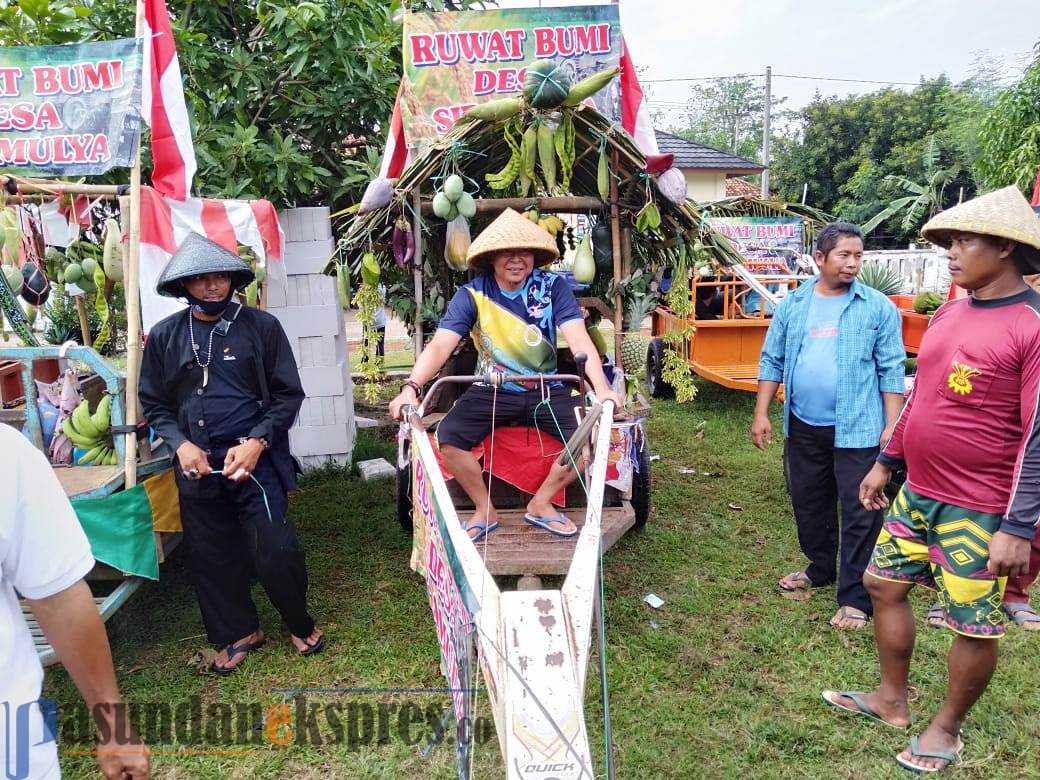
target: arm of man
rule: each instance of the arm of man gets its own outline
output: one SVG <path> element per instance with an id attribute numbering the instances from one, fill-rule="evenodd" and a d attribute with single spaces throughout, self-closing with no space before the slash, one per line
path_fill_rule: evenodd
<path id="1" fill-rule="evenodd" d="M 179 427 L 176 400 L 173 394 L 171 378 L 165 376 L 163 358 L 167 347 L 161 334 L 152 333 L 148 339 L 145 346 L 140 374 L 138 396 L 144 416 L 148 423 L 176 454 L 182 472 L 196 471 L 200 475 L 207 475 L 211 470 L 205 453 L 188 439 Z"/>
<path id="2" fill-rule="evenodd" d="M 268 392 L 268 403 L 261 418 L 248 433 L 246 441 L 228 450 L 223 467 L 224 475 L 237 482 L 249 478 L 265 448 L 263 442 L 272 443 L 277 432 L 286 431 L 292 426 L 306 396 L 303 390 L 298 369 L 285 331 L 274 318 L 270 317 L 262 327 L 261 336 L 264 351 L 262 361 Z"/>
<path id="3" fill-rule="evenodd" d="M 465 286 L 454 293 L 438 328 L 430 342 L 424 347 L 408 377 L 408 381 L 422 387 L 434 377 L 451 355 L 463 336 L 467 334 L 476 322 L 477 312 L 471 293 Z M 401 391 L 389 404 L 389 413 L 393 419 L 400 419 L 404 406 L 417 406 L 419 402 L 417 393 L 411 386 L 405 385 Z"/>
<path id="4" fill-rule="evenodd" d="M 883 449 L 891 438 L 903 407 L 905 394 L 905 366 L 906 354 L 902 339 L 901 319 L 897 308 L 889 300 L 884 303 L 873 356 L 879 379 L 879 386 L 882 394 L 885 417 L 885 426 L 880 438 L 880 445 Z"/>
<path id="5" fill-rule="evenodd" d="M 90 591 L 82 579 L 94 564 L 89 545 L 61 485 L 44 457 L 17 434 L 9 446 L 16 450 L 12 462 L 18 471 L 18 494 L 7 499 L 16 501 L 15 524 L 2 567 L 16 589 L 26 598 L 47 638 L 55 649 L 87 704 L 92 710 L 102 735 L 98 759 L 106 778 L 147 777 L 149 769 L 149 751 L 129 729 L 124 708 L 117 688 L 108 641 Z M 115 740 L 131 736 L 137 744 L 119 745 Z"/>
<path id="6" fill-rule="evenodd" d="M 150 770 L 150 751 L 128 723 L 124 704 L 117 685 L 108 639 L 90 590 L 82 579 L 71 586 L 51 596 L 27 601 L 48 641 L 53 647 L 83 698 L 99 729 L 98 761 L 105 778 L 147 778 Z"/>
<path id="7" fill-rule="evenodd" d="M 583 352 L 589 357 L 585 364 L 585 372 L 592 385 L 593 390 L 600 403 L 609 400 L 613 401 L 616 410 L 623 407 L 623 402 L 614 392 L 603 371 L 601 362 L 597 357 L 599 353 L 587 332 L 583 319 L 572 319 L 559 326 L 572 353 Z"/>
<path id="8" fill-rule="evenodd" d="M 760 356 L 758 382 L 755 407 L 751 429 L 752 444 L 759 449 L 763 449 L 772 442 L 772 426 L 769 416 L 769 407 L 783 381 L 786 345 L 788 311 L 790 307 L 791 296 L 786 296 L 779 305 L 769 326 Z"/>
<path id="9" fill-rule="evenodd" d="M 1027 574 L 1032 540 L 1037 532 L 1037 525 L 1040 514 L 1040 404 L 1040 334 L 1029 328 L 1021 346 L 1020 414 L 1022 433 L 1012 484 L 1012 494 L 1000 530 L 993 535 L 989 547 L 989 571 L 996 576 L 1022 576 Z M 1031 323 L 1035 317 L 1031 311 L 1028 316 Z"/>

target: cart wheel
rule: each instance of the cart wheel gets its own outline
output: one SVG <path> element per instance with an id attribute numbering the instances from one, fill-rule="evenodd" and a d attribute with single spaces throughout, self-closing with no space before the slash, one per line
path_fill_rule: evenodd
<path id="1" fill-rule="evenodd" d="M 666 398 L 674 395 L 674 388 L 665 382 L 662 376 L 665 346 L 661 339 L 653 339 L 648 347 L 647 360 L 647 382 L 650 395 L 655 398 Z"/>
<path id="2" fill-rule="evenodd" d="M 402 529 L 410 536 L 413 532 L 413 508 L 412 485 L 412 474 L 410 458 L 407 458 L 406 466 L 402 467 L 398 464 L 396 478 L 396 509 L 397 519 Z M 403 447 L 405 456 L 410 456 L 410 445 L 406 442 Z"/>
<path id="3" fill-rule="evenodd" d="M 637 454 L 638 472 L 633 473 L 633 477 L 631 503 L 635 514 L 634 528 L 638 529 L 644 527 L 649 515 L 651 499 L 651 476 L 650 449 L 645 437 Z"/>

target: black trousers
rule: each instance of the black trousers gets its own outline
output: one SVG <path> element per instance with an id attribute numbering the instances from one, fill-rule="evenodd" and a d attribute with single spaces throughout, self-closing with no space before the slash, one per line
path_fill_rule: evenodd
<path id="1" fill-rule="evenodd" d="M 838 606 L 851 606 L 872 615 L 872 603 L 862 583 L 862 578 L 883 522 L 883 511 L 867 511 L 859 502 L 859 485 L 874 464 L 879 448 L 835 448 L 835 428 L 811 426 L 792 414 L 784 450 L 784 467 L 796 522 L 800 547 L 810 562 L 805 573 L 816 587 L 838 582 L 837 600 Z M 841 521 L 839 526 L 837 508 L 840 503 Z"/>
<path id="2" fill-rule="evenodd" d="M 250 479 L 236 483 L 216 474 L 189 482 L 177 471 L 181 517 L 195 587 L 208 640 L 217 645 L 225 646 L 259 629 L 259 617 L 250 593 L 254 574 L 293 635 L 304 638 L 310 635 L 315 625 L 306 605 L 308 582 L 304 553 L 298 542 L 294 528 L 287 518 L 287 496 L 267 456 L 262 454 L 254 473 L 266 492 L 271 515 L 270 520 L 260 487 Z M 222 469 L 225 450 L 214 450 L 208 458 L 213 469 Z"/>

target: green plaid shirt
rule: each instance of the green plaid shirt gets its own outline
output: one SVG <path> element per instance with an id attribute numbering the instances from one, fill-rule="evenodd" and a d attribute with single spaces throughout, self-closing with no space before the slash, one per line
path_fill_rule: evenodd
<path id="1" fill-rule="evenodd" d="M 886 296 L 855 279 L 851 286 L 848 302 L 840 314 L 838 340 L 838 380 L 836 403 L 835 448 L 864 448 L 877 446 L 885 424 L 882 393 L 905 393 L 904 361 L 906 357 L 902 340 L 900 315 L 896 307 Z M 791 381 L 804 338 L 805 326 L 817 279 L 813 278 L 786 296 L 777 308 L 768 330 L 759 363 L 759 380 L 780 382 L 785 385 L 784 408 L 784 432 L 787 436 L 791 396 L 799 391 Z"/>

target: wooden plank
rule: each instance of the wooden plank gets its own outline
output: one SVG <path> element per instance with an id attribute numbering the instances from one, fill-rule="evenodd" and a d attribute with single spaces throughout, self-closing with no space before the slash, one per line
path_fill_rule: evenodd
<path id="1" fill-rule="evenodd" d="M 565 575 L 569 569 L 578 536 L 567 538 L 557 537 L 524 521 L 524 510 L 499 510 L 500 526 L 487 537 L 485 565 L 492 575 Z M 634 510 L 626 503 L 621 506 L 605 508 L 601 520 L 604 550 L 608 549 L 635 524 Z M 585 507 L 574 507 L 566 512 L 580 530 L 584 524 Z M 475 544 L 479 555 L 485 556 L 484 540 Z"/>
<path id="2" fill-rule="evenodd" d="M 63 468 L 55 468 L 54 471 L 66 494 L 70 498 L 79 498 L 88 497 L 94 494 L 111 492 L 122 480 L 123 474 L 123 468 L 120 464 L 116 466 L 78 466 Z"/>

